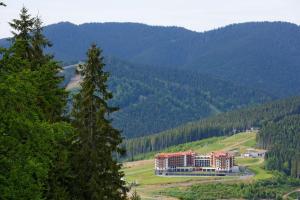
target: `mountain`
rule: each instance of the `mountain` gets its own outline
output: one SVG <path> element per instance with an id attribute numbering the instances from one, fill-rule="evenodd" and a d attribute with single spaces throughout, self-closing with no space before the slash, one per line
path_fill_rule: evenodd
<path id="1" fill-rule="evenodd" d="M 184 123 L 188 121 L 195 120 L 221 112 L 267 101 L 273 98 L 300 95 L 300 27 L 294 24 L 279 22 L 268 22 L 236 24 L 210 31 L 200 33 L 177 27 L 148 26 L 143 24 L 129 23 L 90 23 L 79 25 L 64 22 L 44 27 L 45 33 L 54 45 L 49 51 L 65 63 L 74 63 L 84 59 L 86 50 L 93 41 L 103 48 L 106 57 L 115 57 L 128 63 L 120 63 L 115 65 L 119 69 L 107 68 L 112 72 L 113 78 L 110 84 L 116 98 L 114 103 L 120 106 L 121 110 L 115 121 L 119 128 L 124 129 L 124 136 L 131 137 L 152 134 Z M 73 74 L 66 76 L 65 84 L 73 78 Z M 7 41 L 1 40 L 0 45 L 8 45 Z"/>
<path id="2" fill-rule="evenodd" d="M 79 25 L 75 25 L 68 22 L 64 22 L 51 25 L 45 27 L 45 34 L 52 41 L 54 45 L 49 51 L 55 54 L 56 58 L 66 63 L 75 62 L 84 59 L 86 50 L 93 41 L 101 46 L 104 50 L 105 55 L 112 56 L 138 64 L 143 64 L 154 66 L 177 68 L 193 70 L 219 77 L 223 79 L 232 81 L 237 84 L 260 89 L 270 92 L 277 96 L 291 96 L 295 94 L 300 94 L 300 27 L 294 24 L 281 22 L 258 22 L 235 24 L 214 30 L 201 33 L 191 31 L 183 28 L 175 27 L 148 26 L 143 24 L 131 23 L 88 23 Z M 7 41 L 1 40 L 0 44 L 7 45 Z"/>
<path id="3" fill-rule="evenodd" d="M 107 64 L 106 68 L 111 74 L 111 78 L 109 82 L 109 87 L 114 95 L 114 100 L 110 103 L 120 107 L 120 111 L 115 114 L 113 123 L 119 128 L 123 130 L 124 135 L 128 138 L 152 134 L 183 124 L 188 121 L 195 120 L 216 114 L 222 112 L 268 101 L 270 101 L 273 97 L 255 89 L 238 86 L 230 82 L 212 77 L 212 76 L 180 69 L 172 69 L 137 65 L 114 58 L 105 59 Z M 64 69 L 65 80 L 64 85 L 69 90 L 76 92 L 79 86 L 80 77 L 75 74 L 75 66 L 69 66 Z"/>
<path id="4" fill-rule="evenodd" d="M 143 24 L 129 23 L 91 23 L 76 25 L 70 23 L 64 22 L 45 27 L 45 34 L 54 44 L 50 51 L 55 54 L 56 58 L 67 63 L 84 59 L 86 50 L 92 42 L 99 44 L 104 50 L 105 55 L 112 56 L 135 63 L 139 64 L 169 68 L 178 68 L 191 70 L 216 76 L 223 79 L 232 81 L 238 84 L 271 92 L 273 95 L 282 97 L 300 94 L 300 29 L 298 25 L 281 22 L 268 22 L 235 24 L 214 30 L 201 33 L 190 31 L 184 28 L 174 27 L 148 26 Z"/>
<path id="5" fill-rule="evenodd" d="M 229 26 L 222 29 L 219 29 L 208 33 L 208 42 L 199 51 L 201 55 L 196 52 L 194 58 L 186 63 L 186 67 L 196 69 L 206 73 L 213 74 L 221 78 L 232 80 L 237 83 L 266 90 L 276 95 L 283 96 L 300 94 L 299 80 L 300 74 L 300 30 L 299 26 L 287 23 L 278 23 L 249 23 Z"/>

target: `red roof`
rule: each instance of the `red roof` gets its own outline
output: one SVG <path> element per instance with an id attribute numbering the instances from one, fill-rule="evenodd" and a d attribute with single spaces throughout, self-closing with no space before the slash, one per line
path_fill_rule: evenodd
<path id="1" fill-rule="evenodd" d="M 216 157 L 231 157 L 232 155 L 227 152 L 220 151 L 218 152 L 212 152 L 212 154 Z"/>
<path id="2" fill-rule="evenodd" d="M 180 156 L 191 155 L 195 155 L 195 152 L 191 151 L 187 151 L 185 152 L 168 153 L 160 153 L 155 156 L 155 158 L 167 158 Z"/>

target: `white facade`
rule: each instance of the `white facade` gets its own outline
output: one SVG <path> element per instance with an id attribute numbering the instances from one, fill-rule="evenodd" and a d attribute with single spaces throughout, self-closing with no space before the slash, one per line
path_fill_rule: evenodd
<path id="1" fill-rule="evenodd" d="M 195 157 L 195 166 L 198 167 L 207 167 L 211 166 L 211 159 L 209 155 L 199 155 Z"/>

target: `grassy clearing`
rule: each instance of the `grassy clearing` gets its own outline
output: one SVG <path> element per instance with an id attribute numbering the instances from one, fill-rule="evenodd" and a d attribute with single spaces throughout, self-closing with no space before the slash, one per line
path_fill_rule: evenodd
<path id="1" fill-rule="evenodd" d="M 153 160 L 148 160 L 143 163 L 143 164 L 136 166 L 131 166 L 127 165 L 124 169 L 124 171 L 126 175 L 126 181 L 130 183 L 135 183 L 141 186 L 149 185 L 162 184 L 166 184 L 182 182 L 188 182 L 198 180 L 202 178 L 203 179 L 208 180 L 206 179 L 211 179 L 212 180 L 217 178 L 215 177 L 166 177 L 162 177 L 154 175 L 154 165 Z"/>
<path id="2" fill-rule="evenodd" d="M 240 152 L 240 153 L 244 153 L 245 152 L 247 148 L 251 148 L 255 147 L 255 142 L 256 132 L 245 132 L 227 137 L 221 137 L 216 139 L 216 141 L 210 144 L 202 146 L 196 146 L 193 150 L 199 153 L 209 153 L 209 152 L 222 150 L 227 151 L 231 151 L 236 150 Z"/>
<path id="3" fill-rule="evenodd" d="M 242 158 L 240 157 L 235 159 L 237 164 L 239 165 L 248 166 L 253 165 L 257 165 L 260 161 L 261 163 L 261 158 Z"/>
<path id="4" fill-rule="evenodd" d="M 260 165 L 252 165 L 248 167 L 254 174 L 255 172 L 254 180 L 263 180 L 268 179 L 273 177 L 274 176 L 270 173 L 272 172 L 267 171 L 263 168 L 263 164 L 258 164 Z"/>
<path id="5" fill-rule="evenodd" d="M 192 150 L 198 153 L 208 153 L 213 151 L 224 150 L 228 151 L 233 150 L 237 150 L 243 152 L 248 148 L 253 147 L 253 143 L 248 141 L 255 141 L 256 132 L 244 132 L 246 133 L 241 133 L 228 137 L 217 137 L 201 140 L 202 141 L 193 142 L 168 148 L 165 152 L 174 152 L 181 151 Z M 153 184 L 161 184 L 181 182 L 185 182 L 194 180 L 205 179 L 214 179 L 214 177 L 159 177 L 154 175 L 154 160 L 148 160 L 146 161 L 139 161 L 130 163 L 125 163 L 124 167 L 124 171 L 126 176 L 126 180 L 130 183 L 134 182 L 142 185 Z M 253 160 L 252 163 L 258 162 L 258 160 Z M 133 164 L 135 163 L 141 163 L 139 164 Z"/>
<path id="6" fill-rule="evenodd" d="M 263 158 L 236 158 L 236 162 L 238 165 L 245 166 L 252 171 L 255 175 L 253 178 L 253 180 L 263 180 L 268 179 L 273 177 L 272 173 L 264 169 L 264 162 Z"/>
<path id="7" fill-rule="evenodd" d="M 124 170 L 127 183 L 137 183 L 136 190 L 142 195 L 143 199 L 157 199 L 159 194 L 164 190 L 170 188 L 185 188 L 194 184 L 199 184 L 203 183 L 207 184 L 212 183 L 225 183 L 248 182 L 252 180 L 261 180 L 273 177 L 272 175 L 263 169 L 263 158 L 245 158 L 237 157 L 236 161 L 238 165 L 246 166 L 256 174 L 254 178 L 249 177 L 247 180 L 236 177 L 161 177 L 154 175 L 154 162 L 153 158 L 155 153 L 147 154 L 147 157 L 152 159 L 124 163 Z M 208 153 L 214 151 L 218 151 L 222 150 L 227 151 L 232 151 L 234 150 L 243 153 L 249 148 L 255 148 L 255 142 L 256 132 L 245 132 L 227 137 L 215 137 L 206 139 L 199 141 L 184 144 L 168 148 L 162 152 L 172 152 L 192 150 L 198 153 Z M 158 197 L 162 199 L 166 199 L 160 196 Z"/>
<path id="8" fill-rule="evenodd" d="M 196 152 L 205 154 L 213 151 L 224 150 L 228 151 L 233 150 L 237 150 L 243 153 L 245 152 L 247 148 L 251 148 L 255 147 L 256 143 L 255 141 L 256 133 L 257 132 L 245 132 L 241 133 L 226 137 L 225 136 L 209 138 L 193 142 L 178 145 L 167 148 L 161 151 L 162 152 L 174 152 L 192 150 Z M 135 156 L 135 160 L 138 160 L 153 159 L 154 155 L 160 152 L 149 152 L 151 153 L 142 154 Z"/>

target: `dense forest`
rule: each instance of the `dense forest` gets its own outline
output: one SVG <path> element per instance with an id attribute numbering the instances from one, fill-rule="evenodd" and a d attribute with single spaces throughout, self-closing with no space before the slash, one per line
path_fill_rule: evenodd
<path id="1" fill-rule="evenodd" d="M 181 70 L 168 69 L 155 67 L 136 65 L 113 58 L 108 58 L 106 61 L 106 68 L 110 73 L 109 88 L 114 94 L 114 99 L 109 102 L 113 105 L 120 107 L 120 111 L 115 114 L 113 124 L 122 130 L 125 137 L 129 138 L 157 133 L 180 125 L 190 121 L 201 119 L 218 113 L 236 109 L 250 105 L 264 103 L 274 98 L 261 91 L 250 88 L 242 87 L 227 81 L 222 80 L 206 75 L 200 73 Z M 67 86 L 69 91 L 76 93 L 79 88 L 79 82 L 70 82 L 71 78 L 75 76 L 76 72 L 76 66 L 70 66 L 65 68 L 64 72 L 65 80 L 62 86 Z"/>
<path id="2" fill-rule="evenodd" d="M 12 44 L 10 49 L 1 48 L 0 71 L 0 139 L 0 178 L 0 193 L 2 199 L 41 199 L 48 195 L 47 190 L 53 189 L 50 185 L 55 184 L 56 180 L 50 177 L 59 167 L 58 162 L 61 157 L 64 161 L 63 157 L 65 150 L 64 145 L 68 143 L 69 138 L 73 136 L 73 128 L 63 120 L 62 114 L 64 110 L 67 94 L 64 89 L 57 86 L 64 78 L 56 76 L 61 68 L 55 60 L 49 55 L 43 53 L 42 48 L 51 44 L 43 37 L 40 20 L 30 16 L 24 7 L 21 12 L 20 19 L 13 20 L 10 24 L 13 30 L 14 37 L 10 40 Z"/>
<path id="3" fill-rule="evenodd" d="M 292 115 L 300 114 L 300 97 L 293 97 L 283 100 L 279 100 L 261 105 L 237 110 L 219 114 L 215 116 L 195 122 L 191 122 L 173 129 L 172 129 L 153 135 L 125 140 L 124 143 L 128 151 L 128 156 L 132 157 L 137 154 L 160 150 L 170 146 L 198 140 L 209 137 L 229 135 L 255 127 L 261 127 L 267 124 L 268 122 L 277 121 L 287 116 Z"/>
<path id="4" fill-rule="evenodd" d="M 258 135 L 257 138 L 258 145 L 261 147 L 269 150 L 266 156 L 266 168 L 270 170 L 278 170 L 283 172 L 294 177 L 300 178 L 300 119 L 300 115 L 295 114 L 295 115 L 285 117 L 285 118 L 267 123 L 261 130 Z M 299 114 L 300 108 L 297 113 Z"/>
<path id="5" fill-rule="evenodd" d="M 43 35 L 42 20 L 38 17 L 33 17 L 29 14 L 27 9 L 23 7 L 18 18 L 9 23 L 12 30 L 13 36 L 10 40 L 10 48 L 0 48 L 0 183 L 0 199 L 6 200 L 43 199 L 85 199 L 128 200 L 127 195 L 129 189 L 123 179 L 124 174 L 121 170 L 122 165 L 115 160 L 115 154 L 124 154 L 124 149 L 120 147 L 122 140 L 120 132 L 112 126 L 109 115 L 118 109 L 108 105 L 108 101 L 114 97 L 107 89 L 108 73 L 104 71 L 104 66 L 102 52 L 95 44 L 88 49 L 87 62 L 80 66 L 80 72 L 83 78 L 78 94 L 74 97 L 74 105 L 69 119 L 65 112 L 68 93 L 61 85 L 63 78 L 60 74 L 62 67 L 51 55 L 44 52 L 45 47 L 51 47 L 51 42 Z"/>
<path id="6" fill-rule="evenodd" d="M 142 64 L 164 68 L 180 68 L 186 70 L 194 70 L 232 81 L 240 85 L 244 85 L 262 90 L 268 91 L 277 96 L 283 96 L 300 94 L 299 82 L 300 70 L 298 66 L 300 59 L 299 55 L 300 49 L 300 29 L 298 25 L 281 22 L 266 22 L 234 24 L 214 30 L 201 33 L 190 31 L 186 29 L 177 27 L 171 27 L 149 26 L 143 24 L 129 23 L 90 23 L 79 25 L 64 22 L 45 27 L 45 34 L 55 45 L 48 51 L 55 54 L 55 58 L 66 63 L 83 60 L 85 55 L 85 50 L 94 41 L 104 49 L 104 55 L 113 56 L 133 63 Z M 4 44 L 5 40 L 0 43 Z"/>

